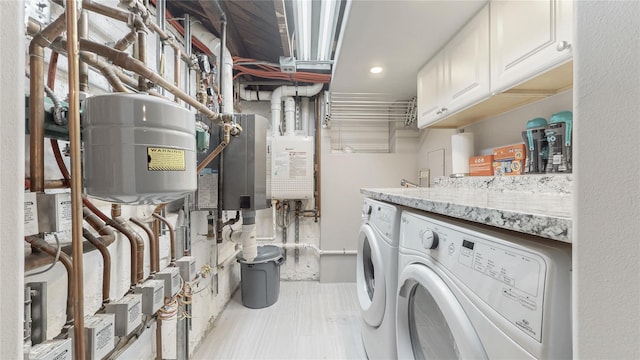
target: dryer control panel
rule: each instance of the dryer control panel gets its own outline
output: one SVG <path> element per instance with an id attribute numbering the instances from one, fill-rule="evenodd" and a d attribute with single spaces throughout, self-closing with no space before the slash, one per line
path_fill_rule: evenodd
<path id="1" fill-rule="evenodd" d="M 399 229 L 399 220 L 400 212 L 396 206 L 369 199 L 364 200 L 362 212 L 363 220 L 368 222 L 369 224 L 386 237 L 387 242 L 389 242 L 396 236 Z M 397 245 L 397 239 L 396 241 L 396 247 Z"/>
<path id="2" fill-rule="evenodd" d="M 417 252 L 424 256 L 428 256 L 484 301 L 488 305 L 515 326 L 537 341 L 542 342 L 542 325 L 547 262 L 543 254 L 536 253 L 515 243 L 483 234 L 436 220 L 409 213 L 403 213 L 401 222 L 400 243 L 401 251 Z"/>

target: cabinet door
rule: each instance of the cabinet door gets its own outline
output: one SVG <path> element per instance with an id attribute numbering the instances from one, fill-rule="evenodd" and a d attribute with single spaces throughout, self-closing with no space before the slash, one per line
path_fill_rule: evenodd
<path id="1" fill-rule="evenodd" d="M 442 67 L 442 54 L 438 54 L 428 62 L 420 71 L 417 78 L 417 95 L 418 117 L 418 127 L 422 128 L 438 120 L 442 112 L 442 102 L 440 98 L 443 74 Z"/>
<path id="2" fill-rule="evenodd" d="M 571 58 L 572 54 L 570 46 L 572 42 L 572 9 L 573 5 L 571 0 L 530 0 L 526 1 L 491 1 L 491 91 L 496 92 L 504 90 L 547 70 Z"/>
<path id="3" fill-rule="evenodd" d="M 489 43 L 489 10 L 487 5 L 457 34 L 453 37 L 444 49 L 444 85 L 445 93 L 442 99 L 445 105 L 444 116 L 451 114 L 490 96 L 490 66 Z"/>

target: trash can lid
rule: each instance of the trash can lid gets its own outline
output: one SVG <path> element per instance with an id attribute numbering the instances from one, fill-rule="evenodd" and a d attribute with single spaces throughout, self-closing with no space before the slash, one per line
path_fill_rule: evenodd
<path id="1" fill-rule="evenodd" d="M 245 259 L 241 251 L 237 256 L 237 260 L 242 263 L 253 264 L 262 263 L 266 263 L 272 261 L 277 261 L 283 257 L 282 251 L 279 247 L 272 245 L 266 245 L 262 246 L 257 246 L 257 256 L 253 261 L 249 261 Z"/>

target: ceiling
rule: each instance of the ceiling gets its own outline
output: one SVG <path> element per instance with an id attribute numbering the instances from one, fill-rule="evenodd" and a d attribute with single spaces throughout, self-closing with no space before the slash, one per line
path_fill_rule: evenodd
<path id="1" fill-rule="evenodd" d="M 420 67 L 445 44 L 452 35 L 485 4 L 486 0 L 445 1 L 423 0 L 353 0 L 345 3 L 343 21 L 338 22 L 340 33 L 336 35 L 333 76 L 329 88 L 332 92 L 361 93 L 380 93 L 391 94 L 398 99 L 408 99 L 416 94 L 416 75 Z M 220 12 L 217 5 L 225 12 L 227 20 L 227 45 L 232 55 L 279 64 L 279 56 L 291 56 L 296 44 L 292 42 L 293 20 L 287 25 L 287 18 L 291 19 L 291 0 L 245 0 L 241 1 L 219 0 L 168 0 L 167 9 L 176 17 L 181 17 L 187 12 L 217 36 L 221 34 Z M 384 69 L 381 74 L 375 75 L 368 73 L 371 66 L 380 66 Z"/>

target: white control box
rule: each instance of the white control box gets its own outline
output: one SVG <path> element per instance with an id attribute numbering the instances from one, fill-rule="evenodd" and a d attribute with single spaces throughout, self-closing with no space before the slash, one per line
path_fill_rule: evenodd
<path id="1" fill-rule="evenodd" d="M 155 275 L 157 279 L 164 281 L 164 294 L 165 298 L 171 298 L 179 292 L 181 288 L 181 280 L 180 269 L 177 267 L 169 267 L 165 269 L 156 273 Z"/>
<path id="2" fill-rule="evenodd" d="M 126 336 L 133 332 L 142 322 L 142 294 L 128 294 L 119 300 L 111 302 L 105 305 L 105 309 L 107 313 L 113 313 L 115 316 L 115 336 Z"/>
<path id="3" fill-rule="evenodd" d="M 308 199 L 313 198 L 314 192 L 314 139 L 311 137 L 281 136 L 272 139 L 271 150 L 271 198 L 276 199 Z"/>
<path id="4" fill-rule="evenodd" d="M 175 261 L 176 267 L 180 268 L 180 274 L 184 281 L 193 281 L 196 277 L 197 272 L 195 258 L 191 256 L 185 256 Z"/>
<path id="5" fill-rule="evenodd" d="M 105 357 L 108 353 L 114 349 L 115 345 L 115 314 L 97 314 L 85 319 L 85 353 L 86 359 L 93 360 L 99 360 Z"/>
<path id="6" fill-rule="evenodd" d="M 71 196 L 69 192 L 65 193 L 38 193 L 37 197 L 39 228 L 40 232 L 52 232 L 71 231 L 72 211 Z"/>
<path id="7" fill-rule="evenodd" d="M 62 340 L 49 340 L 32 347 L 29 356 L 29 360 L 72 360 L 72 340 L 69 338 Z"/>
<path id="8" fill-rule="evenodd" d="M 37 193 L 31 192 L 24 192 L 24 236 L 34 235 L 39 233 L 38 217 L 37 198 Z"/>
<path id="9" fill-rule="evenodd" d="M 142 295 L 142 312 L 146 315 L 154 315 L 164 304 L 164 280 L 149 280 L 144 283 L 135 287 L 134 292 Z"/>

